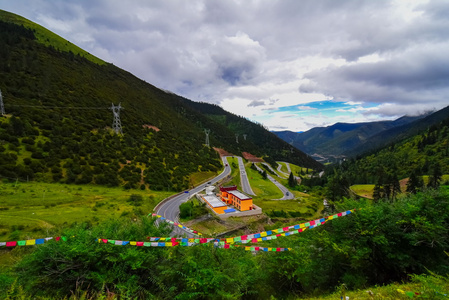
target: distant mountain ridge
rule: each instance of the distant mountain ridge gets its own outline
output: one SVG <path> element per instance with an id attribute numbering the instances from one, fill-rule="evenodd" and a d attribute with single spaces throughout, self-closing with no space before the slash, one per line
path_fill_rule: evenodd
<path id="1" fill-rule="evenodd" d="M 326 127 L 316 127 L 302 133 L 297 133 L 289 131 L 278 131 L 274 133 L 285 141 L 297 148 L 317 158 L 325 159 L 357 155 L 369 150 L 373 150 L 378 145 L 386 145 L 390 141 L 382 134 L 400 127 L 402 132 L 409 129 L 412 124 L 430 115 L 428 114 L 418 116 L 404 116 L 392 121 L 385 121 L 354 123 L 339 123 Z M 379 135 L 379 140 L 374 143 L 372 138 Z M 390 138 L 395 139 L 393 133 Z"/>

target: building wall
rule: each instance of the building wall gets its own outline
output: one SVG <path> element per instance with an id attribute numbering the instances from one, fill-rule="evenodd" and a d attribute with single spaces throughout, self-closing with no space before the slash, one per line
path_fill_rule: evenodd
<path id="1" fill-rule="evenodd" d="M 226 213 L 223 211 L 228 208 L 226 206 L 222 206 L 220 207 L 211 207 L 214 211 L 215 212 L 218 214 L 222 214 Z"/>
<path id="2" fill-rule="evenodd" d="M 251 209 L 253 204 L 252 199 L 248 199 L 242 200 L 234 195 L 226 191 L 222 191 L 221 196 L 222 201 L 228 204 L 232 205 L 236 208 L 241 211 L 246 211 Z"/>
<path id="3" fill-rule="evenodd" d="M 204 197 L 201 197 L 204 202 L 206 202 L 211 209 L 218 214 L 223 214 L 225 213 L 224 210 L 227 209 L 227 206 L 224 206 L 214 207 L 211 205 L 210 204 Z"/>

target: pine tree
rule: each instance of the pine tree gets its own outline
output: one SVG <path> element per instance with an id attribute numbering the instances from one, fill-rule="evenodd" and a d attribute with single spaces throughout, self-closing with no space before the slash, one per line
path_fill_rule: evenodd
<path id="1" fill-rule="evenodd" d="M 289 186 L 293 188 L 294 187 L 297 185 L 297 182 L 292 172 L 291 172 L 289 176 L 288 183 Z"/>
<path id="2" fill-rule="evenodd" d="M 435 188 L 435 189 L 439 187 L 441 179 L 442 179 L 442 173 L 441 168 L 439 163 L 438 162 L 434 164 L 432 168 L 432 174 L 429 178 L 428 187 Z"/>

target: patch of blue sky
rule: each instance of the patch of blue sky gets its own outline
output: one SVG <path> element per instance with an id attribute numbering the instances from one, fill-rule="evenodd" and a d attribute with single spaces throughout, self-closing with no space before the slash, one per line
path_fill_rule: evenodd
<path id="1" fill-rule="evenodd" d="M 317 101 L 296 105 L 280 107 L 275 112 L 287 112 L 293 114 L 301 115 L 308 114 L 316 114 L 320 113 L 324 115 L 331 116 L 351 114 L 362 108 L 362 107 L 361 103 L 340 101 L 326 100 L 321 101 Z M 363 103 L 363 110 L 364 109 L 377 106 L 377 104 L 369 104 Z"/>

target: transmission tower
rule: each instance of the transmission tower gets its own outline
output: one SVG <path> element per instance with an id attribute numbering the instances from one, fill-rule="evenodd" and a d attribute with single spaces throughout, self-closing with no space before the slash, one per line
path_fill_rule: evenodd
<path id="1" fill-rule="evenodd" d="M 210 143 L 209 138 L 210 129 L 204 129 L 204 131 L 206 135 L 206 139 L 205 143 L 207 147 L 210 147 Z"/>
<path id="2" fill-rule="evenodd" d="M 238 143 L 238 134 L 235 134 L 236 139 L 236 143 Z"/>
<path id="3" fill-rule="evenodd" d="M 3 100 L 1 90 L 0 91 L 0 112 L 2 116 L 5 116 L 5 113 Z"/>
<path id="4" fill-rule="evenodd" d="M 113 105 L 109 108 L 113 111 L 113 118 L 114 116 L 112 127 L 115 133 L 118 134 L 122 135 L 123 134 L 122 129 L 120 118 L 120 109 L 122 109 L 121 104 L 120 102 L 118 106 L 114 106 L 116 105 L 112 104 Z"/>
<path id="5" fill-rule="evenodd" d="M 244 140 L 246 141 L 247 134 L 243 134 Z"/>

